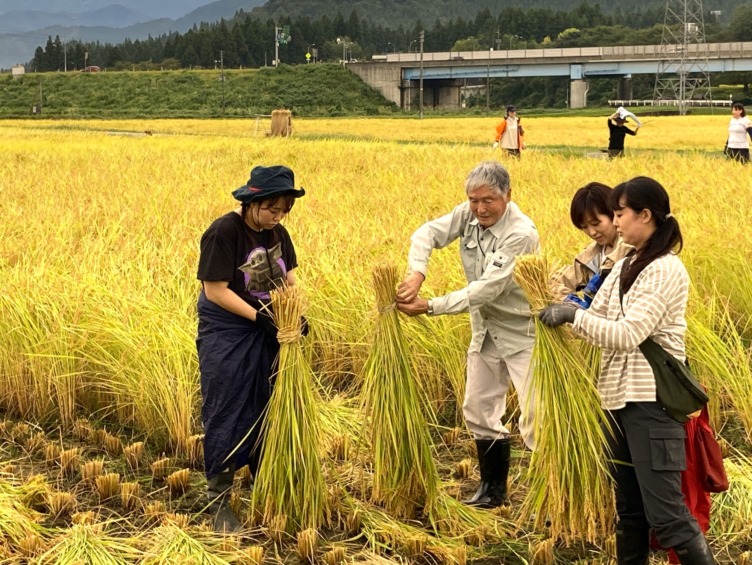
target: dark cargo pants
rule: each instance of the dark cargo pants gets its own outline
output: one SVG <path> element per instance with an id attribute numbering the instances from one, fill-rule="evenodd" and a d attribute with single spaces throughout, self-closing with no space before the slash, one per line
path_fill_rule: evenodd
<path id="1" fill-rule="evenodd" d="M 686 468 L 685 433 L 683 425 L 667 416 L 658 402 L 629 403 L 622 409 L 608 412 L 613 424 L 614 438 L 607 434 L 607 440 L 610 451 L 611 471 L 615 484 L 617 514 L 621 527 L 642 531 L 652 527 L 661 545 L 666 548 L 671 548 L 690 540 L 700 533 L 700 528 L 686 506 L 681 488 L 681 472 Z"/>

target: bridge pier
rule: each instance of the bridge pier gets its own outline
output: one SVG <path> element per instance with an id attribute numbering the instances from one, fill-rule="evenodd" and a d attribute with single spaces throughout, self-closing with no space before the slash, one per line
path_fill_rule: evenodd
<path id="1" fill-rule="evenodd" d="M 575 80 L 571 80 L 570 85 L 570 108 L 575 109 L 587 107 L 587 95 L 589 87 L 587 80 L 581 79 L 577 79 Z"/>
<path id="2" fill-rule="evenodd" d="M 631 74 L 620 78 L 617 87 L 617 100 L 633 100 L 633 84 Z"/>
<path id="3" fill-rule="evenodd" d="M 463 85 L 463 81 L 458 79 L 443 79 L 439 80 L 424 80 L 423 99 L 423 107 L 429 109 L 436 109 L 457 110 L 461 108 L 461 92 Z M 402 81 L 402 86 L 401 107 L 405 110 L 414 110 L 418 109 L 420 102 L 419 81 L 406 79 Z"/>

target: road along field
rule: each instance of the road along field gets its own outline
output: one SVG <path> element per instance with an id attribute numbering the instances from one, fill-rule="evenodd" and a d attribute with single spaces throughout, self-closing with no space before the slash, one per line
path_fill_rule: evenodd
<path id="1" fill-rule="evenodd" d="M 392 262 L 404 273 L 410 235 L 423 222 L 446 212 L 464 199 L 463 180 L 468 171 L 481 160 L 501 159 L 511 172 L 513 200 L 537 223 L 544 251 L 552 260 L 569 261 L 588 241 L 568 220 L 569 201 L 576 188 L 595 180 L 613 185 L 638 175 L 653 176 L 667 188 L 684 235 L 683 257 L 694 283 L 689 315 L 689 349 L 694 368 L 711 391 L 713 423 L 723 439 L 731 490 L 715 497 L 710 537 L 719 561 L 731 562 L 750 548 L 752 516 L 752 372 L 749 323 L 752 312 L 752 236 L 747 224 L 752 213 L 752 170 L 722 157 L 728 115 L 713 116 L 646 118 L 638 136 L 627 138 L 627 157 L 612 161 L 587 156 L 607 146 L 606 118 L 523 118 L 529 148 L 520 160 L 509 160 L 491 149 L 496 118 L 295 120 L 292 139 L 272 139 L 257 134 L 253 120 L 73 122 L 58 121 L 4 122 L 0 148 L 0 272 L 5 287 L 0 297 L 0 411 L 0 555 L 55 563 L 59 555 L 86 562 L 157 562 L 177 553 L 204 563 L 278 561 L 299 550 L 305 558 L 326 561 L 462 563 L 502 557 L 511 563 L 554 554 L 568 562 L 608 563 L 612 549 L 609 536 L 566 544 L 517 519 L 516 509 L 526 492 L 526 455 L 516 443 L 511 509 L 432 525 L 418 510 L 411 520 L 395 517 L 369 501 L 371 462 L 359 394 L 377 316 L 371 275 L 375 266 Z M 313 330 L 302 346 L 318 380 L 323 437 L 321 459 L 331 498 L 330 514 L 315 535 L 285 521 L 264 522 L 248 511 L 247 477 L 238 477 L 237 508 L 248 519 L 249 536 L 222 538 L 203 530 L 200 399 L 195 349 L 198 242 L 209 222 L 235 207 L 230 192 L 245 182 L 256 164 L 290 165 L 307 193 L 284 221 L 295 243 L 300 265 L 298 275 Z M 473 444 L 460 414 L 469 318 L 460 316 L 401 321 L 414 370 L 424 394 L 441 492 L 451 499 L 472 490 L 477 479 Z M 456 245 L 434 253 L 424 290 L 438 296 L 465 285 Z"/>

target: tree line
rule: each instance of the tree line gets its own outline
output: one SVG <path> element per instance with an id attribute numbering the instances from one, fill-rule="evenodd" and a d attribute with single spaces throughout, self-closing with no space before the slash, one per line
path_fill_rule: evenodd
<path id="1" fill-rule="evenodd" d="M 141 40 L 126 40 L 119 44 L 73 41 L 64 44 L 59 37 L 49 37 L 46 44 L 37 48 L 28 67 L 39 72 L 82 68 L 85 63 L 111 69 L 140 68 L 213 68 L 219 65 L 229 68 L 261 67 L 274 64 L 276 28 L 290 27 L 290 41 L 279 46 L 279 61 L 288 64 L 306 64 L 305 54 L 310 51 L 314 62 L 363 59 L 379 53 L 417 51 L 419 31 L 425 30 L 425 51 L 440 51 L 475 49 L 500 49 L 545 46 L 566 46 L 592 44 L 598 40 L 613 44 L 615 40 L 624 44 L 660 40 L 660 28 L 664 15 L 662 10 L 647 9 L 627 14 L 618 9 L 613 14 L 604 14 L 599 5 L 590 5 L 584 0 L 575 8 L 567 11 L 544 8 L 524 9 L 507 5 L 495 17 L 487 7 L 470 19 L 459 17 L 443 21 L 438 18 L 430 28 L 418 19 L 413 26 L 386 27 L 372 24 L 353 10 L 346 19 L 340 11 L 333 19 L 325 16 L 314 19 L 303 17 L 260 20 L 240 10 L 233 19 L 197 25 L 185 33 L 173 33 Z"/>

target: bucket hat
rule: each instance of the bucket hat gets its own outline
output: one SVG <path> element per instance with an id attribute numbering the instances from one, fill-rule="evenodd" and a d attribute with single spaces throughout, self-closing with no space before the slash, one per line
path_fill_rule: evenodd
<path id="1" fill-rule="evenodd" d="M 243 203 L 250 203 L 288 194 L 296 198 L 302 197 L 305 193 L 305 188 L 295 189 L 294 182 L 294 173 L 290 168 L 280 165 L 267 167 L 257 166 L 252 169 L 247 183 L 232 192 L 234 198 Z"/>

